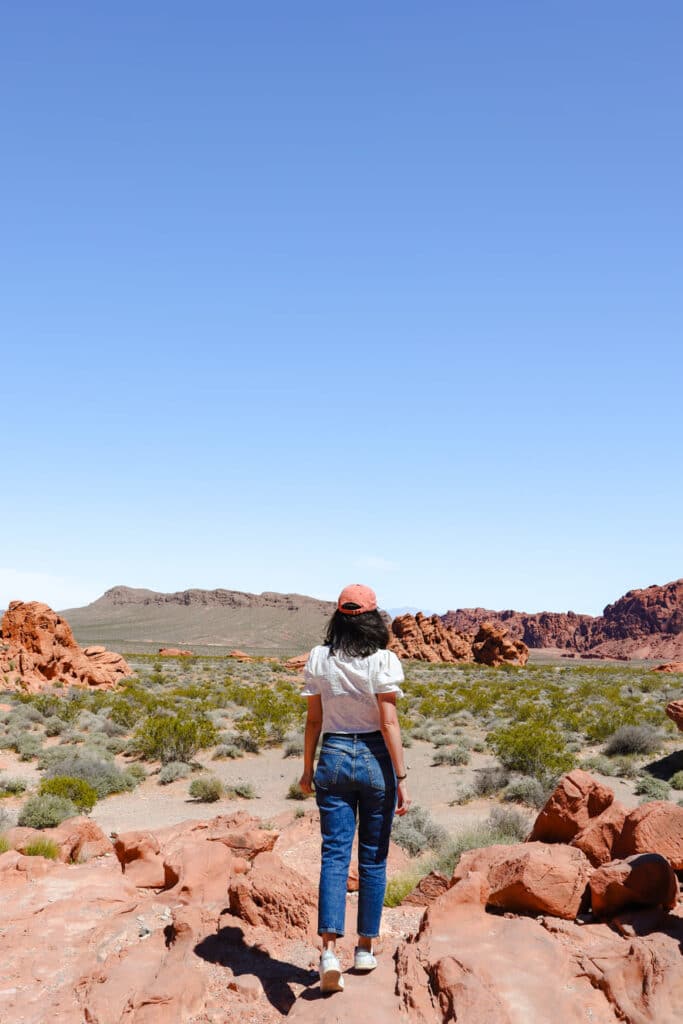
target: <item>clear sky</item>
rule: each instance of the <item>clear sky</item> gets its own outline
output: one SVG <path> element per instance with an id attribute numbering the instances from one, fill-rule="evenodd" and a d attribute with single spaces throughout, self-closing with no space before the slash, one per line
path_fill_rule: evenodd
<path id="1" fill-rule="evenodd" d="M 59 608 L 86 603 L 115 583 L 171 591 L 191 587 L 293 591 L 329 598 L 351 580 L 374 584 L 383 605 L 508 607 L 596 612 L 627 589 L 683 576 L 682 461 L 683 82 L 680 71 L 683 7 L 678 0 L 576 0 L 280 2 L 121 0 L 114 4 L 25 0 L 0 14 L 1 398 L 0 608 L 13 598 L 46 600 Z"/>

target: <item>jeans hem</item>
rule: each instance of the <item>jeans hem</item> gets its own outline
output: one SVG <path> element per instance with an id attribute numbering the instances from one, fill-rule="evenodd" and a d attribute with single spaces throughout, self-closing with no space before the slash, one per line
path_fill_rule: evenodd
<path id="1" fill-rule="evenodd" d="M 329 934 L 336 935 L 337 938 L 343 938 L 345 933 L 334 928 L 322 928 L 318 928 L 317 935 L 321 936 L 324 934 Z"/>

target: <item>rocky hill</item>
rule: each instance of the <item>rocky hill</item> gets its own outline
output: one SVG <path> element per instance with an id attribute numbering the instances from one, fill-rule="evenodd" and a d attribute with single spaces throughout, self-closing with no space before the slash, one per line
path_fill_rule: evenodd
<path id="1" fill-rule="evenodd" d="M 320 642 L 336 604 L 303 595 L 267 592 L 256 594 L 222 589 L 210 590 L 193 589 L 171 593 L 161 593 L 146 589 L 115 586 L 86 607 L 63 610 L 60 614 L 67 618 L 80 644 L 102 644 L 129 651 L 153 650 L 163 646 L 190 647 L 199 653 L 207 653 L 216 648 L 241 648 L 252 654 L 292 654 Z"/>
<path id="2" fill-rule="evenodd" d="M 530 648 L 558 648 L 565 651 L 602 657 L 654 658 L 683 659 L 683 578 L 665 585 L 633 590 L 605 608 L 601 616 L 589 616 L 571 612 L 561 613 L 543 612 L 532 614 L 510 610 L 498 611 L 480 608 L 469 608 L 449 611 L 441 618 L 448 627 L 458 632 L 472 633 L 484 620 L 506 626 L 514 638 L 522 640 Z"/>

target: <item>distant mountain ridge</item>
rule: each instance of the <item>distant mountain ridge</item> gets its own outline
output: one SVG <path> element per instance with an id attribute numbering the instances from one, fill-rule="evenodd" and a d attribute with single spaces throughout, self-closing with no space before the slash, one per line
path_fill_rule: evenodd
<path id="1" fill-rule="evenodd" d="M 468 608 L 448 611 L 441 618 L 450 629 L 471 634 L 484 620 L 506 626 L 513 637 L 521 639 L 531 648 L 553 648 L 594 656 L 677 660 L 683 657 L 683 578 L 665 584 L 632 590 L 605 608 L 601 616 L 590 616 L 571 612 L 563 613 L 543 612 L 532 614 L 511 610 L 497 611 L 481 608 Z"/>
<path id="2" fill-rule="evenodd" d="M 70 624 L 80 644 L 100 643 L 117 650 L 148 650 L 164 646 L 190 647 L 200 653 L 207 653 L 216 648 L 239 648 L 254 654 L 296 654 L 322 641 L 328 620 L 335 609 L 335 603 L 303 595 L 268 592 L 258 594 L 222 589 L 209 590 L 195 589 L 166 593 L 119 585 L 109 589 L 100 597 L 87 606 L 60 611 Z"/>

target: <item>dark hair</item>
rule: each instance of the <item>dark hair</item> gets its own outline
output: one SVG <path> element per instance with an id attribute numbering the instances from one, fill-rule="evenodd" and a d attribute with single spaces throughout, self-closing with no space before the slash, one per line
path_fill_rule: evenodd
<path id="1" fill-rule="evenodd" d="M 324 642 L 330 648 L 330 654 L 340 651 L 350 657 L 368 657 L 377 650 L 386 648 L 389 641 L 389 631 L 382 615 L 377 609 L 355 615 L 344 614 L 337 609 L 329 621 Z"/>

